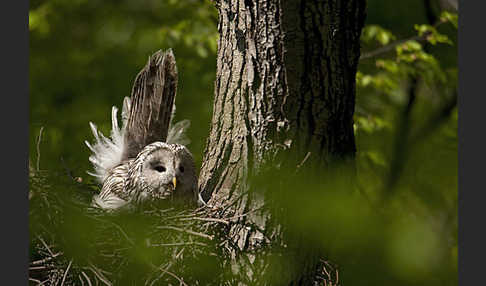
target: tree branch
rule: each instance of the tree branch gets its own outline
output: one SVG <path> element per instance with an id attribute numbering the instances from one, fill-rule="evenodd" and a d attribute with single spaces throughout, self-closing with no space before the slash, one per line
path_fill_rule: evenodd
<path id="1" fill-rule="evenodd" d="M 426 41 L 428 36 L 431 35 L 431 32 L 427 32 L 422 35 L 418 35 L 408 38 L 396 41 L 372 51 L 368 52 L 365 53 L 361 55 L 359 60 L 361 61 L 366 59 L 373 58 L 379 55 L 384 54 L 393 50 L 398 46 L 405 43 L 409 41 L 415 41 L 422 42 Z M 445 21 L 440 21 L 436 23 L 433 27 L 436 28 L 445 23 Z"/>

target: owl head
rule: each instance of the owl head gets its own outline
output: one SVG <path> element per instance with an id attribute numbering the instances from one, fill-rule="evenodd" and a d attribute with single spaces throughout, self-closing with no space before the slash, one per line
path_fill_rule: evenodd
<path id="1" fill-rule="evenodd" d="M 193 156 L 185 146 L 178 144 L 170 144 L 162 142 L 155 142 L 144 147 L 131 164 L 129 168 L 126 190 L 132 192 L 134 200 L 140 203 L 147 202 L 170 199 L 178 199 L 191 202 L 196 202 L 198 197 L 197 182 L 197 176 Z"/>

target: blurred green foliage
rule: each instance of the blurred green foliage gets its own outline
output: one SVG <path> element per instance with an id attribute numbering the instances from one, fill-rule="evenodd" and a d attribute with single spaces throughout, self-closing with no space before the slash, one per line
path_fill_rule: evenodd
<path id="1" fill-rule="evenodd" d="M 104 134 L 109 134 L 111 105 L 121 106 L 123 97 L 130 95 L 133 81 L 152 53 L 159 49 L 173 48 L 176 58 L 179 75 L 176 120 L 189 119 L 193 125 L 189 128 L 190 148 L 200 166 L 211 115 L 213 83 L 215 78 L 217 32 L 216 28 L 217 12 L 209 0 L 166 1 L 148 0 L 139 1 L 55 0 L 30 2 L 29 20 L 30 40 L 30 152 L 35 154 L 36 140 L 40 127 L 45 126 L 44 135 L 41 143 L 42 155 L 41 167 L 45 169 L 59 169 L 61 156 L 66 164 L 80 175 L 86 176 L 84 170 L 89 169 L 88 148 L 84 146 L 84 140 L 91 140 L 88 124 L 90 120 L 98 125 Z"/>
<path id="2" fill-rule="evenodd" d="M 404 14 L 417 5 L 417 11 L 424 11 L 423 4 L 413 0 L 406 3 L 375 1 L 369 1 L 368 14 L 368 24 L 362 34 L 362 58 L 357 76 L 357 99 L 355 117 L 355 130 L 357 145 L 357 175 L 359 194 L 357 203 L 341 197 L 336 201 L 336 196 L 320 201 L 329 204 L 338 204 L 342 207 L 349 205 L 350 213 L 331 212 L 337 216 L 333 226 L 345 224 L 343 235 L 348 242 L 360 241 L 359 246 L 340 244 L 330 250 L 336 251 L 335 262 L 342 262 L 343 281 L 361 285 L 383 285 L 391 282 L 395 285 L 457 285 L 457 86 L 457 14 L 435 10 L 436 22 L 430 23 L 425 14 Z M 377 275 L 373 279 L 357 277 L 360 271 Z M 393 16 L 400 17 L 400 21 L 386 21 Z M 381 9 L 388 9 L 379 15 L 375 14 Z M 353 275 L 345 275 L 346 267 Z M 410 5 L 407 9 L 395 6 Z M 323 218 L 333 217 L 327 213 Z M 390 4 L 396 7 L 388 10 Z M 368 260 L 371 265 L 365 265 Z"/>
<path id="3" fill-rule="evenodd" d="M 314 180 L 302 175 L 288 174 L 294 183 L 278 189 L 277 204 L 287 211 L 287 224 L 290 237 L 308 234 L 308 246 L 322 249 L 328 259 L 339 266 L 340 281 L 345 285 L 457 285 L 457 279 L 457 33 L 457 15 L 434 9 L 436 22 L 431 23 L 421 0 L 402 1 L 368 0 L 366 28 L 362 32 L 362 58 L 357 76 L 355 131 L 357 146 L 357 191 L 353 196 L 339 190 L 348 189 L 349 173 L 331 175 Z M 40 170 L 31 182 L 31 208 L 30 212 L 31 260 L 39 259 L 39 248 L 43 247 L 37 235 L 49 233 L 67 255 L 81 259 L 98 254 L 103 248 L 91 244 L 95 238 L 109 233 L 125 249 L 117 252 L 132 262 L 117 257 L 108 268 L 121 275 L 117 279 L 133 279 L 142 272 L 150 276 L 153 270 L 145 267 L 151 263 L 160 262 L 173 254 L 154 252 L 145 246 L 129 244 L 108 221 L 112 221 L 141 241 L 155 223 L 150 218 L 108 217 L 81 212 L 97 189 L 84 172 L 90 169 L 88 149 L 82 141 L 92 139 L 87 122 L 95 122 L 105 135 L 109 133 L 111 105 L 120 107 L 124 96 L 129 96 L 134 78 L 152 53 L 159 49 L 172 48 L 176 57 L 179 74 L 176 120 L 189 119 L 192 124 L 189 130 L 190 146 L 200 167 L 210 122 L 216 65 L 217 12 L 210 0 L 158 1 L 32 0 L 29 12 L 30 47 L 30 157 L 33 169 L 40 149 Z M 226 275 L 222 261 L 212 256 L 199 256 L 200 260 L 173 267 L 188 278 L 217 284 L 216 276 Z M 105 229 L 97 229 L 92 217 L 104 220 Z M 208 253 L 220 253 L 216 244 L 207 243 Z M 265 181 L 276 182 L 282 175 L 266 175 Z M 75 184 L 68 176 L 82 176 L 83 184 Z M 37 142 L 41 126 L 43 130 L 42 141 Z M 63 268 L 70 262 L 64 257 Z"/>

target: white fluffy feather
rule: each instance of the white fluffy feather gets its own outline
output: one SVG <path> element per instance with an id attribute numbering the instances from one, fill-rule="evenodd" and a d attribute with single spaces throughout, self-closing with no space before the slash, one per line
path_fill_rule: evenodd
<path id="1" fill-rule="evenodd" d="M 95 173 L 89 172 L 87 173 L 97 178 L 101 182 L 103 182 L 108 174 L 108 171 L 120 163 L 124 148 L 124 134 L 128 118 L 128 112 L 130 108 L 131 102 L 129 98 L 125 97 L 122 110 L 122 128 L 119 127 L 117 118 L 118 108 L 114 106 L 112 108 L 112 123 L 111 138 L 107 138 L 97 129 L 96 125 L 91 122 L 89 123 L 93 134 L 95 138 L 95 141 L 93 145 L 86 141 L 85 142 L 88 147 L 92 152 L 92 155 L 88 158 L 93 165 Z"/>
<path id="2" fill-rule="evenodd" d="M 98 195 L 94 195 L 92 201 L 94 206 L 99 207 L 106 210 L 112 210 L 120 208 L 128 204 L 128 202 L 118 197 L 114 194 L 112 193 L 108 193 L 108 194 L 103 197 L 105 198 L 102 198 Z"/>
<path id="3" fill-rule="evenodd" d="M 94 144 L 90 144 L 87 140 L 85 143 L 92 152 L 91 156 L 88 158 L 93 165 L 95 171 L 87 173 L 95 177 L 101 183 L 103 183 L 107 176 L 109 171 L 120 163 L 124 149 L 124 136 L 129 114 L 131 103 L 130 98 L 125 97 L 123 102 L 122 115 L 122 125 L 120 129 L 117 118 L 118 108 L 115 106 L 112 107 L 112 128 L 110 138 L 105 137 L 92 122 L 89 123 L 93 134 L 95 138 Z M 186 135 L 186 131 L 190 124 L 190 120 L 183 120 L 172 125 L 172 120 L 175 115 L 175 104 L 171 116 L 171 121 L 166 142 L 173 145 L 175 143 L 183 145 L 188 145 L 190 142 Z"/>
<path id="4" fill-rule="evenodd" d="M 190 144 L 190 139 L 187 137 L 186 132 L 187 130 L 190 126 L 190 121 L 188 120 L 183 120 L 178 122 L 174 124 L 172 124 L 174 117 L 175 119 L 176 107 L 174 103 L 173 108 L 173 109 L 171 113 L 171 119 L 170 121 L 168 134 L 166 142 L 169 144 L 177 144 L 186 145 Z"/>
<path id="5" fill-rule="evenodd" d="M 190 125 L 190 121 L 188 120 L 182 120 L 170 126 L 167 138 L 167 143 L 172 144 L 188 145 L 190 142 L 189 138 L 186 135 L 186 131 L 189 127 Z"/>

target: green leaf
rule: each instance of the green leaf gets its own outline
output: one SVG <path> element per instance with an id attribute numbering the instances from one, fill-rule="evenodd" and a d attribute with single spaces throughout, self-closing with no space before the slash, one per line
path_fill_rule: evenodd
<path id="1" fill-rule="evenodd" d="M 363 42 L 369 43 L 373 41 L 376 41 L 382 45 L 386 45 L 391 42 L 391 41 L 396 39 L 394 35 L 389 31 L 377 25 L 369 25 L 363 28 L 363 29 L 361 38 Z"/>
<path id="2" fill-rule="evenodd" d="M 429 25 L 417 25 L 417 24 L 413 27 L 418 31 L 419 35 L 420 36 L 424 36 L 427 41 L 433 45 L 437 44 L 438 43 L 442 43 L 451 44 L 452 46 L 452 41 L 445 35 L 444 34 L 440 34 L 435 28 Z"/>
<path id="3" fill-rule="evenodd" d="M 42 5 L 36 9 L 34 10 L 29 11 L 29 31 L 33 32 L 34 31 L 38 32 L 39 34 L 43 36 L 47 36 L 48 35 L 50 30 L 50 26 L 47 19 L 50 11 L 50 7 L 47 2 L 46 4 Z"/>
<path id="4" fill-rule="evenodd" d="M 443 22 L 450 22 L 457 30 L 458 24 L 458 15 L 455 13 L 453 13 L 445 11 L 441 13 L 440 20 Z"/>
<path id="5" fill-rule="evenodd" d="M 382 68 L 394 74 L 399 72 L 399 67 L 397 63 L 395 61 L 391 60 L 377 60 L 376 62 L 376 66 L 380 68 Z"/>

